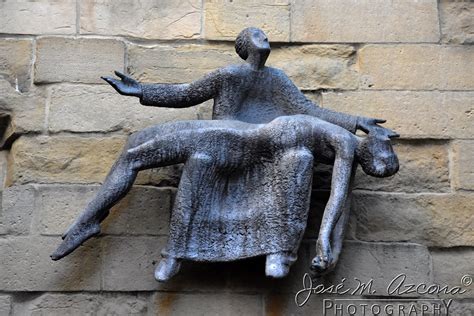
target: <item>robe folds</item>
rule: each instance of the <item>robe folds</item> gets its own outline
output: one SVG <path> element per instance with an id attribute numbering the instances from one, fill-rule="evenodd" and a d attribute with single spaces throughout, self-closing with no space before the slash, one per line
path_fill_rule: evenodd
<path id="1" fill-rule="evenodd" d="M 285 251 L 296 255 L 300 243 L 306 227 L 310 199 L 313 158 L 306 153 L 283 152 L 275 161 L 264 162 L 245 169 L 226 172 L 218 171 L 210 164 L 198 160 L 191 160 L 186 163 L 183 172 L 171 218 L 169 241 L 162 255 L 196 261 L 227 261 Z"/>

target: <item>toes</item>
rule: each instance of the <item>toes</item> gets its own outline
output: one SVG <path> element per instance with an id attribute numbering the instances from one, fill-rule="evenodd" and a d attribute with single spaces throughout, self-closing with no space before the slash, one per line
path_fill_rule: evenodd
<path id="1" fill-rule="evenodd" d="M 63 241 L 52 255 L 50 256 L 52 260 L 58 260 L 66 256 L 72 252 L 80 246 L 84 242 L 94 236 L 100 233 L 100 225 L 97 223 L 88 225 L 84 225 L 77 227 L 77 226 L 72 229 L 64 236 Z"/>

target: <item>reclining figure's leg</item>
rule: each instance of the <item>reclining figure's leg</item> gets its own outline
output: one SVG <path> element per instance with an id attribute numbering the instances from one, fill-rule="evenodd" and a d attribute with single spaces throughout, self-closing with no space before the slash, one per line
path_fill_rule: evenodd
<path id="1" fill-rule="evenodd" d="M 100 232 L 100 223 L 108 216 L 110 208 L 114 205 L 128 193 L 132 186 L 136 178 L 138 171 L 160 165 L 161 161 L 155 161 L 158 157 L 148 157 L 141 159 L 134 154 L 129 153 L 129 149 L 137 146 L 153 138 L 156 135 L 148 130 L 132 135 L 129 139 L 122 153 L 109 172 L 104 182 L 95 196 L 92 201 L 88 204 L 83 212 L 67 230 L 62 237 L 64 239 L 61 244 L 51 256 L 52 260 L 59 260 L 73 251 L 85 241 Z M 165 155 L 160 156 L 166 159 Z M 161 151 L 166 152 L 166 149 Z"/>

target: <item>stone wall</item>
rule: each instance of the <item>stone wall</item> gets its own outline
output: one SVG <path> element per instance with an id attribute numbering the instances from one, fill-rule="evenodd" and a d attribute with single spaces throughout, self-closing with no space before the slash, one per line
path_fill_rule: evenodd
<path id="1" fill-rule="evenodd" d="M 429 296 L 453 299 L 451 315 L 473 315 L 474 288 L 461 283 L 462 276 L 474 274 L 474 6 L 472 1 L 265 0 L 115 1 L 111 0 L 0 1 L 0 129 L 2 133 L 0 161 L 3 186 L 0 215 L 0 315 L 321 315 L 324 298 L 339 298 L 325 294 L 313 295 L 304 307 L 295 306 L 294 295 L 302 286 L 303 274 L 308 271 L 320 217 L 327 195 L 327 170 L 316 172 L 310 220 L 299 258 L 286 280 L 265 279 L 263 258 L 223 264 L 185 264 L 181 273 L 166 285 L 154 281 L 152 273 L 168 231 L 167 221 L 179 178 L 179 167 L 142 172 L 132 192 L 116 207 L 104 223 L 102 234 L 57 263 L 48 257 L 60 241 L 60 236 L 97 189 L 130 133 L 155 123 L 177 120 L 209 118 L 210 103 L 179 110 L 142 107 L 137 99 L 120 96 L 98 77 L 122 70 L 145 82 L 189 82 L 216 68 L 240 61 L 233 50 L 233 39 L 244 26 L 259 26 L 266 31 L 274 48 L 267 64 L 283 69 L 306 94 L 322 106 L 344 112 L 388 119 L 386 125 L 402 134 L 396 145 L 401 163 L 400 173 L 389 179 L 375 179 L 359 174 L 356 182 L 350 231 L 338 269 L 325 281 L 336 285 L 344 277 L 349 281 L 374 279 L 375 297 L 388 296 L 384 289 L 394 276 L 405 272 L 408 283 L 444 284 L 463 287 L 465 294 Z M 416 294 L 404 295 L 415 300 Z"/>

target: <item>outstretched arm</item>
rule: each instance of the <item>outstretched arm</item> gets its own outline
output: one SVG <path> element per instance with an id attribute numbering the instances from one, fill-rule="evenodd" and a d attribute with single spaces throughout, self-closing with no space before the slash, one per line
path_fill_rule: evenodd
<path id="1" fill-rule="evenodd" d="M 278 70 L 278 76 L 280 83 L 278 91 L 274 91 L 277 95 L 277 101 L 282 102 L 281 106 L 285 108 L 288 113 L 286 114 L 302 114 L 311 115 L 336 125 L 340 126 L 353 133 L 358 129 L 359 129 L 367 133 L 374 127 L 379 127 L 376 123 L 384 123 L 385 120 L 356 116 L 331 110 L 330 109 L 322 108 L 307 98 L 286 75 L 283 71 Z"/>
<path id="2" fill-rule="evenodd" d="M 179 108 L 187 107 L 199 104 L 216 96 L 219 90 L 223 76 L 221 70 L 217 70 L 189 84 L 142 84 L 132 78 L 117 71 L 114 72 L 121 80 L 110 77 L 101 77 L 107 82 L 118 92 L 123 95 L 140 97 L 140 103 L 144 105 L 153 106 Z"/>

